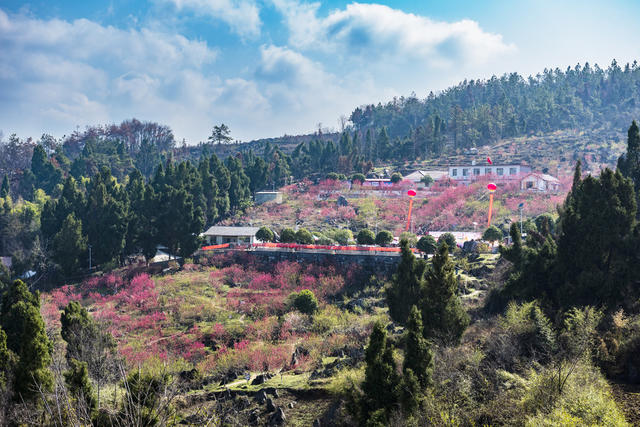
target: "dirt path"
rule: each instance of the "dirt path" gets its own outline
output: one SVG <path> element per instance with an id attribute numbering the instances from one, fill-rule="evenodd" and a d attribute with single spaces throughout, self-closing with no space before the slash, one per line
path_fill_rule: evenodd
<path id="1" fill-rule="evenodd" d="M 627 421 L 634 426 L 640 426 L 640 384 L 633 384 L 611 383 L 611 389 L 615 400 L 619 407 L 623 412 Z"/>

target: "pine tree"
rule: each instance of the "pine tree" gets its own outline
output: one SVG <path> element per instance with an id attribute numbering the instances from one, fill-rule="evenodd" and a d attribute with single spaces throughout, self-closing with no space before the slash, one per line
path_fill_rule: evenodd
<path id="1" fill-rule="evenodd" d="M 423 389 L 431 384 L 431 378 L 433 370 L 433 358 L 429 343 L 423 336 L 424 333 L 421 313 L 414 304 L 411 308 L 411 310 L 406 329 L 407 331 L 405 356 L 403 368 L 406 376 L 406 370 L 411 370 L 418 380 Z"/>
<path id="2" fill-rule="evenodd" d="M 370 415 L 379 410 L 383 410 L 386 418 L 390 412 L 398 404 L 398 390 L 399 380 L 391 347 L 387 340 L 385 328 L 380 322 L 376 322 L 369 339 L 369 343 L 365 351 L 365 377 L 362 387 L 364 394 L 361 401 L 360 411 L 361 423 L 365 424 Z"/>
<path id="3" fill-rule="evenodd" d="M 464 310 L 457 294 L 458 287 L 453 264 L 449 257 L 447 243 L 442 243 L 432 259 L 432 266 L 427 270 L 423 295 L 421 301 L 422 318 L 424 322 L 424 336 L 429 339 L 436 339 L 448 343 L 456 344 L 460 342 L 461 337 L 469 322 L 469 316 Z"/>
<path id="4" fill-rule="evenodd" d="M 424 281 L 423 276 L 426 269 L 426 263 L 423 259 L 417 260 L 410 247 L 408 240 L 404 239 L 401 242 L 401 248 L 402 258 L 397 270 L 392 279 L 392 285 L 387 290 L 387 299 L 390 315 L 392 319 L 400 324 L 404 325 L 407 321 L 412 305 L 419 301 L 421 294 Z"/>
<path id="5" fill-rule="evenodd" d="M 2 296 L 2 312 L 0 316 L 0 327 L 6 332 L 7 340 L 7 348 L 17 355 L 17 360 L 14 378 L 14 385 L 15 399 L 33 401 L 38 399 L 39 395 L 36 387 L 40 387 L 46 391 L 51 390 L 53 383 L 53 377 L 49 369 L 53 347 L 46 333 L 45 325 L 40 313 L 40 304 L 39 295 L 31 293 L 22 281 L 16 280 L 10 288 Z"/>

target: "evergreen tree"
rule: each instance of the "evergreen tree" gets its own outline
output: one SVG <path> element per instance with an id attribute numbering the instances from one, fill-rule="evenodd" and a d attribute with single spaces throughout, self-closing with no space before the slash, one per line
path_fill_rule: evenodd
<path id="1" fill-rule="evenodd" d="M 73 359 L 69 363 L 71 369 L 63 374 L 70 394 L 76 402 L 76 413 L 82 418 L 91 420 L 91 414 L 95 411 L 97 404 L 89 378 L 87 364 Z"/>
<path id="2" fill-rule="evenodd" d="M 244 172 L 241 161 L 239 159 L 230 156 L 226 159 L 225 163 L 230 175 L 230 183 L 228 193 L 231 212 L 233 212 L 244 207 L 250 200 L 251 195 L 249 185 L 249 179 Z"/>
<path id="3" fill-rule="evenodd" d="M 16 356 L 7 346 L 7 335 L 1 327 L 0 330 L 0 393 L 6 393 L 10 388 L 10 382 L 12 378 L 16 362 Z"/>
<path id="4" fill-rule="evenodd" d="M 229 214 L 230 206 L 229 190 L 231 183 L 231 176 L 229 171 L 214 153 L 209 160 L 209 166 L 211 174 L 215 179 L 218 187 L 218 191 L 216 201 L 216 205 L 218 217 L 224 217 Z"/>
<path id="5" fill-rule="evenodd" d="M 92 245 L 96 266 L 114 260 L 123 252 L 128 224 L 128 201 L 125 192 L 116 185 L 115 180 L 105 166 L 101 171 L 92 178 L 89 188 L 85 213 L 83 221 L 88 239 L 88 243 Z"/>
<path id="6" fill-rule="evenodd" d="M 53 383 L 53 377 L 49 369 L 53 347 L 46 333 L 45 325 L 40 313 L 40 304 L 39 295 L 31 293 L 22 281 L 16 280 L 10 288 L 2 296 L 2 311 L 0 315 L 0 327 L 5 331 L 7 338 L 7 348 L 17 355 L 17 360 L 14 378 L 14 387 L 15 397 L 19 400 L 35 401 L 39 396 L 37 386 L 46 391 L 51 390 Z"/>
<path id="7" fill-rule="evenodd" d="M 628 130 L 627 152 L 618 159 L 618 169 L 624 177 L 630 178 L 633 181 L 637 204 L 640 199 L 640 130 L 636 121 L 634 120 Z"/>
<path id="8" fill-rule="evenodd" d="M 406 328 L 407 333 L 405 355 L 403 370 L 405 373 L 409 370 L 415 375 L 420 385 L 423 389 L 431 384 L 431 378 L 433 370 L 433 358 L 429 343 L 423 336 L 424 330 L 423 331 L 422 317 L 417 307 L 413 304 Z"/>
<path id="9" fill-rule="evenodd" d="M 66 355 L 67 362 L 71 365 L 76 361 L 86 364 L 89 374 L 95 381 L 98 387 L 98 405 L 100 396 L 100 387 L 114 377 L 117 347 L 114 338 L 107 332 L 102 330 L 83 307 L 77 302 L 72 301 L 66 306 L 64 311 L 61 315 L 61 335 L 67 344 Z"/>
<path id="10" fill-rule="evenodd" d="M 449 257 L 447 243 L 442 243 L 433 257 L 431 265 L 426 274 L 425 283 L 421 304 L 422 318 L 424 322 L 424 334 L 426 338 L 439 340 L 448 343 L 459 343 L 463 333 L 469 323 L 469 316 L 464 310 L 457 294 L 458 285 L 454 272 L 454 266 Z"/>
<path id="11" fill-rule="evenodd" d="M 0 189 L 0 198 L 5 198 L 10 195 L 10 188 L 9 183 L 8 176 L 6 173 L 3 178 L 2 183 Z"/>
<path id="12" fill-rule="evenodd" d="M 381 322 L 376 322 L 369 339 L 369 343 L 365 351 L 365 377 L 362 387 L 364 393 L 360 403 L 360 414 L 361 424 L 366 424 L 370 415 L 379 410 L 384 410 L 384 419 L 388 419 L 389 412 L 396 407 L 398 402 L 398 390 L 399 380 L 391 347 L 387 340 L 386 332 Z"/>
<path id="13" fill-rule="evenodd" d="M 405 325 L 413 304 L 420 300 L 422 288 L 424 282 L 423 278 L 427 263 L 422 259 L 417 260 L 410 247 L 408 240 L 404 239 L 401 242 L 401 261 L 396 272 L 393 277 L 391 286 L 387 290 L 387 300 L 389 308 L 389 312 L 392 319 L 399 324 Z"/>
<path id="14" fill-rule="evenodd" d="M 150 217 L 145 209 L 146 189 L 143 176 L 138 169 L 135 169 L 129 176 L 129 180 L 126 187 L 126 191 L 129 202 L 128 219 L 127 221 L 128 225 L 125 240 L 125 247 L 124 249 L 126 254 L 135 254 L 142 250 L 144 236 L 151 231 Z"/>
<path id="15" fill-rule="evenodd" d="M 62 172 L 51 163 L 44 149 L 41 145 L 36 145 L 33 152 L 31 166 L 31 172 L 33 173 L 37 187 L 42 188 L 47 194 L 51 194 L 56 186 L 59 184 L 62 178 Z"/>
<path id="16" fill-rule="evenodd" d="M 87 254 L 87 239 L 83 234 L 81 221 L 77 220 L 74 214 L 72 213 L 65 218 L 60 229 L 53 239 L 52 244 L 52 259 L 59 265 L 66 276 L 71 276 L 81 268 L 82 262 Z"/>

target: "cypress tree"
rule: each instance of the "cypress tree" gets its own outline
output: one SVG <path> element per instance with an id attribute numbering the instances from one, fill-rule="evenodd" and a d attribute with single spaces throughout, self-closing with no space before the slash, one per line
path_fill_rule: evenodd
<path id="1" fill-rule="evenodd" d="M 426 273 L 424 289 L 421 304 L 422 318 L 424 322 L 424 336 L 429 339 L 437 339 L 446 343 L 458 344 L 469 322 L 469 317 L 463 308 L 457 293 L 457 282 L 454 272 L 454 266 L 449 256 L 447 244 L 442 242 L 432 260 L 432 265 Z"/>
<path id="2" fill-rule="evenodd" d="M 10 288 L 2 296 L 2 313 L 0 317 L 0 327 L 6 332 L 7 340 L 7 348 L 17 355 L 17 360 L 14 378 L 15 398 L 34 401 L 38 399 L 37 385 L 46 391 L 51 390 L 53 383 L 53 377 L 49 369 L 53 347 L 46 334 L 45 325 L 40 313 L 40 305 L 39 296 L 30 292 L 25 283 L 17 279 Z"/>
<path id="3" fill-rule="evenodd" d="M 428 342 L 423 335 L 423 330 L 422 317 L 417 307 L 413 304 L 407 324 L 406 348 L 403 371 L 406 377 L 408 369 L 415 375 L 420 385 L 424 388 L 430 385 L 433 367 L 432 353 Z"/>
<path id="4" fill-rule="evenodd" d="M 16 356 L 7 346 L 7 335 L 1 327 L 0 330 L 0 392 L 6 391 L 10 385 L 10 381 L 12 377 L 16 362 Z"/>
<path id="5" fill-rule="evenodd" d="M 77 272 L 82 266 L 85 256 L 88 255 L 87 250 L 87 239 L 83 234 L 82 222 L 77 219 L 73 213 L 70 213 L 63 222 L 60 229 L 53 238 L 53 248 L 52 259 L 59 265 L 66 276 L 70 276 Z"/>
<path id="6" fill-rule="evenodd" d="M 396 371 L 396 367 L 391 347 L 387 340 L 386 332 L 382 323 L 376 321 L 369 339 L 369 343 L 365 351 L 365 360 L 366 364 L 365 373 L 365 378 L 362 386 L 364 393 L 361 402 L 361 424 L 366 424 L 369 416 L 379 410 L 383 410 L 385 414 L 385 419 L 398 402 L 398 391 L 399 379 Z"/>
<path id="7" fill-rule="evenodd" d="M 407 322 L 407 318 L 413 304 L 420 300 L 421 292 L 421 288 L 424 282 L 423 277 L 426 267 L 426 263 L 423 259 L 417 260 L 410 248 L 407 238 L 401 241 L 401 253 L 402 258 L 397 270 L 392 279 L 392 285 L 387 290 L 387 299 L 391 317 L 395 321 L 403 325 Z"/>
<path id="8" fill-rule="evenodd" d="M 77 411 L 79 415 L 82 415 L 85 410 L 88 417 L 95 411 L 97 404 L 89 378 L 87 366 L 87 363 L 72 359 L 70 362 L 70 370 L 64 373 L 65 382 L 72 397 L 76 400 L 78 408 Z"/>

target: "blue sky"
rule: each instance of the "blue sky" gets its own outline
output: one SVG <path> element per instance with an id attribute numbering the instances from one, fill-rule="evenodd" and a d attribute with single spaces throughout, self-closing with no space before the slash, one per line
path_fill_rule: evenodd
<path id="1" fill-rule="evenodd" d="M 640 2 L 630 0 L 588 1 L 508 1 L 434 0 L 361 3 L 339 1 L 311 2 L 300 0 L 201 0 L 23 1 L 3 0 L 0 4 L 0 128 L 5 138 L 10 134 L 37 137 L 46 132 L 59 137 L 89 125 L 116 123 L 131 117 L 171 125 L 178 140 L 193 144 L 206 139 L 215 123 L 229 124 L 233 137 L 241 140 L 311 132 L 318 127 L 338 128 L 338 118 L 362 104 L 388 101 L 394 96 L 417 94 L 420 98 L 463 80 L 482 78 L 514 71 L 527 75 L 541 71 L 546 67 L 563 68 L 588 61 L 606 67 L 614 57 L 621 63 L 640 60 Z"/>

